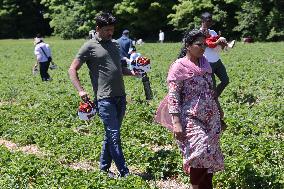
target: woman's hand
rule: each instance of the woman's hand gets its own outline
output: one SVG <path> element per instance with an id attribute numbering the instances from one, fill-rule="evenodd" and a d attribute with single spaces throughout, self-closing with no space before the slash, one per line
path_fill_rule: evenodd
<path id="1" fill-rule="evenodd" d="M 172 113 L 172 117 L 173 131 L 174 135 L 177 140 L 182 141 L 185 139 L 185 133 L 183 132 L 183 128 L 181 124 L 180 114 L 178 113 L 174 113 L 173 115 Z"/>
<path id="2" fill-rule="evenodd" d="M 174 135 L 177 140 L 182 141 L 185 139 L 185 132 L 184 134 L 182 126 L 180 122 L 177 122 L 173 123 L 173 131 Z"/>

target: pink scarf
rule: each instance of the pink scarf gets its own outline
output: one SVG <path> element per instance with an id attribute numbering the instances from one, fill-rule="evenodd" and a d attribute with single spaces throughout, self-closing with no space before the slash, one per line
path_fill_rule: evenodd
<path id="1" fill-rule="evenodd" d="M 206 73 L 212 73 L 212 70 L 206 58 L 204 56 L 199 59 L 200 66 L 196 65 L 185 57 L 179 59 L 174 62 L 171 66 L 168 73 L 167 82 L 172 81 L 182 81 L 195 76 L 201 76 L 205 74 Z M 156 122 L 162 125 L 167 128 L 171 131 L 173 130 L 172 119 L 168 109 L 168 96 L 167 94 L 161 102 L 156 112 L 155 119 Z"/>

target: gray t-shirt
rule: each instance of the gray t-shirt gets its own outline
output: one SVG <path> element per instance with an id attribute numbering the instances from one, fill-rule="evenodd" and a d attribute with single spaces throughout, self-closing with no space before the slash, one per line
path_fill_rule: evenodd
<path id="1" fill-rule="evenodd" d="M 110 40 L 106 41 L 101 39 L 96 35 L 94 38 L 86 42 L 80 49 L 76 57 L 81 63 L 86 63 L 89 69 L 89 73 L 95 95 L 98 100 L 110 97 L 121 96 L 125 96 L 125 90 L 120 59 L 120 54 L 119 45 L 116 40 Z"/>

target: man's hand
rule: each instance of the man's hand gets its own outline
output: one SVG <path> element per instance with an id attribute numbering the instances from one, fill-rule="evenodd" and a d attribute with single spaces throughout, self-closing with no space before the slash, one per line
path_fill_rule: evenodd
<path id="1" fill-rule="evenodd" d="M 135 70 L 131 70 L 132 76 L 134 76 L 138 78 L 141 78 L 142 76 L 142 74 L 137 71 L 134 69 Z"/>
<path id="2" fill-rule="evenodd" d="M 226 43 L 226 39 L 224 37 L 220 37 L 216 42 L 216 44 L 221 45 L 222 43 Z"/>
<path id="3" fill-rule="evenodd" d="M 79 95 L 84 102 L 86 102 L 90 101 L 89 95 L 84 91 L 79 91 Z"/>
<path id="4" fill-rule="evenodd" d="M 140 77 L 140 73 L 139 73 L 136 71 L 131 70 L 126 67 L 122 67 L 123 76 L 124 75 L 129 76 L 133 76 Z"/>
<path id="5" fill-rule="evenodd" d="M 34 65 L 34 67 L 36 67 L 40 64 L 39 63 L 37 60 Z"/>

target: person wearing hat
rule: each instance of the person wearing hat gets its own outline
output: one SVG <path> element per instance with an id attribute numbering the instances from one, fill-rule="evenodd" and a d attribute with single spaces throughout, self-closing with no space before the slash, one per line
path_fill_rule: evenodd
<path id="1" fill-rule="evenodd" d="M 50 81 L 51 79 L 51 78 L 48 72 L 48 69 L 52 60 L 51 55 L 51 50 L 48 44 L 44 42 L 40 35 L 36 35 L 38 36 L 34 38 L 34 44 L 35 46 L 34 53 L 36 57 L 36 64 L 34 67 L 35 70 L 38 66 L 39 64 L 40 73 L 42 81 Z"/>
<path id="2" fill-rule="evenodd" d="M 130 55 L 129 59 L 128 57 L 123 57 L 123 61 L 124 59 L 127 63 L 127 67 L 131 70 L 132 70 L 131 62 L 137 58 L 138 57 L 142 55 L 136 51 L 136 47 L 135 46 L 131 46 L 133 47 L 130 47 L 128 53 Z"/>
<path id="3" fill-rule="evenodd" d="M 118 39 L 119 47 L 120 45 L 120 50 L 121 62 L 124 67 L 128 66 L 127 65 L 127 63 L 125 59 L 123 58 L 125 57 L 130 58 L 130 54 L 128 54 L 129 48 L 132 47 L 132 41 L 129 37 L 129 30 L 125 29 L 122 33 L 122 36 Z"/>
<path id="4" fill-rule="evenodd" d="M 150 84 L 149 77 L 148 77 L 146 72 L 148 72 L 150 69 L 150 58 L 149 60 L 149 64 L 143 66 L 143 68 L 138 68 L 139 66 L 138 60 L 137 59 L 141 58 L 145 58 L 147 57 L 142 57 L 141 53 L 138 53 L 135 46 L 133 46 L 129 48 L 128 54 L 130 54 L 130 58 L 124 57 L 123 58 L 127 63 L 127 65 L 128 69 L 132 70 L 137 73 L 138 78 L 141 78 L 142 80 L 143 85 L 146 98 L 146 100 L 151 100 L 153 95 L 152 92 L 152 90 Z M 135 62 L 133 61 L 136 60 Z M 146 71 L 147 69 L 148 71 Z"/>

